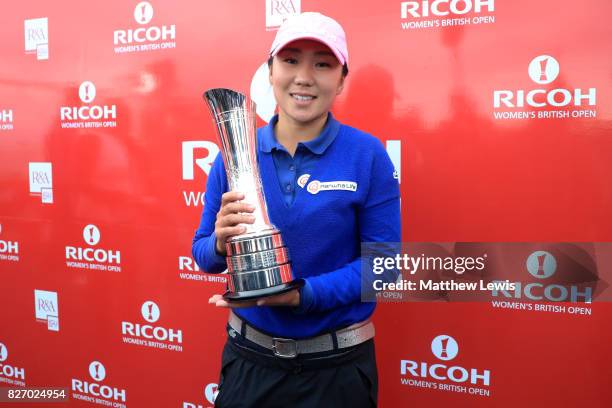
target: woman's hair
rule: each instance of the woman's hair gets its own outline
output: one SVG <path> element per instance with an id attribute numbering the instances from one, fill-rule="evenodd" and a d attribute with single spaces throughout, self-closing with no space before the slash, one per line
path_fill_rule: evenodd
<path id="1" fill-rule="evenodd" d="M 342 68 L 342 76 L 345 77 L 347 76 L 349 71 L 348 68 L 347 64 L 345 63 Z M 273 62 L 273 56 L 270 56 L 267 62 L 269 69 L 271 69 Z"/>

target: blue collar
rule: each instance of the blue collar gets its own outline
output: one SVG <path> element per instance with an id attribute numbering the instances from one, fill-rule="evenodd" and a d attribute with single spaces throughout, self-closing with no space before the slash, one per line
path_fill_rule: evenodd
<path id="1" fill-rule="evenodd" d="M 322 155 L 335 139 L 340 129 L 340 123 L 333 116 L 331 112 L 329 112 L 327 121 L 321 133 L 315 139 L 305 142 L 299 142 L 298 147 L 302 145 L 315 154 Z M 261 128 L 259 142 L 260 150 L 269 154 L 273 149 L 287 151 L 277 140 L 274 131 L 274 127 L 278 120 L 278 114 L 276 114 L 265 127 Z"/>

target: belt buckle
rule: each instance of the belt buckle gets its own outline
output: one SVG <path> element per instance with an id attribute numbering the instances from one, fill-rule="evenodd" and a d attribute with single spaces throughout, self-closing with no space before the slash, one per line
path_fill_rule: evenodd
<path id="1" fill-rule="evenodd" d="M 272 348 L 275 356 L 282 358 L 289 359 L 297 357 L 298 353 L 297 341 L 293 339 L 280 338 L 272 337 Z"/>

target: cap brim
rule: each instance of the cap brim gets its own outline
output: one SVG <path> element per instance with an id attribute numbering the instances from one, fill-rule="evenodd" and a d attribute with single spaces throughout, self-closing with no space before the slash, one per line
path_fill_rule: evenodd
<path id="1" fill-rule="evenodd" d="M 321 43 L 327 46 L 332 52 L 343 66 L 346 62 L 344 58 L 340 52 L 327 41 L 325 39 L 315 35 L 310 35 L 308 36 L 302 36 L 288 39 L 288 40 L 280 42 L 276 47 L 271 53 L 270 55 L 273 56 L 277 55 L 285 46 L 295 41 L 308 39 L 309 40 L 313 40 Z"/>

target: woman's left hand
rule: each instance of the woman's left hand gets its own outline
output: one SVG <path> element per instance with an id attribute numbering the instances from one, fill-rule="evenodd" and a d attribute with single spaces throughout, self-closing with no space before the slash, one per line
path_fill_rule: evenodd
<path id="1" fill-rule="evenodd" d="M 208 302 L 209 304 L 213 304 L 218 307 L 233 308 L 239 308 L 257 306 L 299 306 L 300 302 L 300 294 L 298 289 L 295 289 L 288 292 L 277 295 L 271 296 L 250 301 L 230 302 L 224 300 L 222 295 L 216 294 L 211 297 Z"/>

